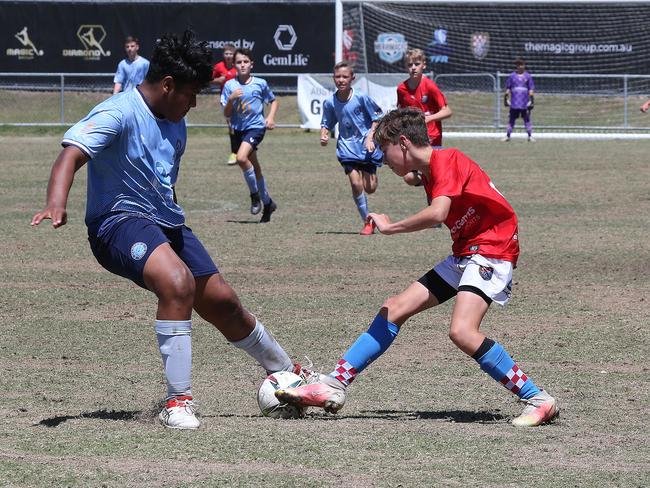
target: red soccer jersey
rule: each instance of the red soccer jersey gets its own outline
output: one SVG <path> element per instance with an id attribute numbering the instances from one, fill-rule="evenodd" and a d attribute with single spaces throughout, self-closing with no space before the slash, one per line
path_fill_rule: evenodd
<path id="1" fill-rule="evenodd" d="M 422 175 L 427 197 L 431 200 L 440 196 L 451 197 L 451 204 L 448 216 L 444 223 L 449 228 L 453 242 L 452 251 L 454 256 L 469 256 L 478 253 L 485 257 L 509 261 L 516 265 L 519 253 L 518 228 L 517 218 L 513 209 L 500 192 L 495 187 L 481 167 L 456 148 L 433 150 L 429 163 L 430 175 Z"/>
<path id="2" fill-rule="evenodd" d="M 401 108 L 408 107 L 414 107 L 418 108 L 424 112 L 435 113 L 441 110 L 447 103 L 445 96 L 440 90 L 435 82 L 424 76 L 423 76 L 419 85 L 415 90 L 410 90 L 408 86 L 408 80 L 401 83 L 397 88 L 397 106 Z M 436 145 L 440 145 L 442 140 L 442 125 L 441 121 L 434 121 L 427 124 L 428 133 L 430 141 Z"/>
<path id="3" fill-rule="evenodd" d="M 229 70 L 226 66 L 224 61 L 220 62 L 215 64 L 213 68 L 212 75 L 212 79 L 214 79 L 225 75 L 225 79 L 221 85 L 221 89 L 223 89 L 224 83 L 234 78 L 238 75 L 234 64 Z"/>

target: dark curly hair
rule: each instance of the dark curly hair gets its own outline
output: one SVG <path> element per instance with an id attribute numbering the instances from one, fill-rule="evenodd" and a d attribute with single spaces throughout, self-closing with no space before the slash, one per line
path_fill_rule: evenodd
<path id="1" fill-rule="evenodd" d="M 194 31 L 186 30 L 180 40 L 176 34 L 168 33 L 164 35 L 157 41 L 150 59 L 150 65 L 146 77 L 146 81 L 152 83 L 158 82 L 166 76 L 170 76 L 180 85 L 197 82 L 203 87 L 207 87 L 211 79 L 213 65 L 211 52 L 206 41 L 197 40 Z"/>
<path id="2" fill-rule="evenodd" d="M 408 139 L 416 146 L 429 146 L 429 140 L 425 120 L 424 113 L 420 110 L 414 107 L 407 107 L 390 111 L 381 119 L 375 131 L 374 139 L 377 144 L 382 146 L 388 143 L 396 145 L 399 141 L 399 136 L 403 135 Z"/>

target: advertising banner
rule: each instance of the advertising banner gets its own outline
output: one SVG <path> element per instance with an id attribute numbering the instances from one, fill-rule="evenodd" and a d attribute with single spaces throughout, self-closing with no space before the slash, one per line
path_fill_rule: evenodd
<path id="1" fill-rule="evenodd" d="M 298 75 L 298 88 L 297 99 L 301 122 L 301 127 L 307 129 L 320 129 L 323 103 L 335 93 L 335 87 L 332 76 L 314 75 L 303 75 Z M 370 75 L 363 75 L 358 77 L 353 84 L 353 89 L 366 93 L 380 106 L 384 113 L 396 107 L 397 102 L 396 87 L 404 79 L 403 75 L 387 75 L 378 76 Z"/>
<path id="2" fill-rule="evenodd" d="M 585 3 L 566 2 L 534 3 L 529 2 L 448 4 L 437 2 L 410 4 L 406 2 L 393 3 L 367 2 L 360 4 L 345 3 L 343 56 L 356 64 L 356 69 L 373 73 L 404 71 L 404 55 L 409 48 L 419 48 L 425 52 L 428 68 L 436 73 L 458 73 L 510 71 L 516 58 L 523 58 L 532 71 L 554 73 L 647 74 L 650 61 L 650 38 L 647 27 L 650 22 L 650 3 L 632 5 L 621 1 Z"/>
<path id="3" fill-rule="evenodd" d="M 140 54 L 148 58 L 156 40 L 166 32 L 180 33 L 187 28 L 192 28 L 200 38 L 208 41 L 215 52 L 214 62 L 221 60 L 221 52 L 225 42 L 253 50 L 255 71 L 269 73 L 321 72 L 330 70 L 333 63 L 334 39 L 334 8 L 332 4 L 271 3 L 94 3 L 0 2 L 0 72 L 114 72 L 118 63 L 124 56 L 123 41 L 126 36 L 134 36 L 140 39 Z"/>

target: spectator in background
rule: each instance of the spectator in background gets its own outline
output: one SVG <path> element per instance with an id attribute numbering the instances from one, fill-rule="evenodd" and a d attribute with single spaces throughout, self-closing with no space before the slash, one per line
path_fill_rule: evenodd
<path id="1" fill-rule="evenodd" d="M 532 76 L 525 70 L 525 62 L 520 58 L 515 61 L 515 69 L 506 81 L 506 91 L 504 97 L 504 106 L 510 107 L 509 116 L 509 121 L 506 135 L 501 141 L 509 143 L 511 134 L 515 124 L 516 119 L 521 116 L 523 119 L 529 142 L 536 142 L 532 135 L 532 124 L 530 118 L 530 112 L 534 107 L 534 82 Z"/>
<path id="2" fill-rule="evenodd" d="M 134 88 L 144 81 L 146 75 L 149 68 L 149 62 L 146 58 L 139 56 L 138 52 L 140 47 L 138 37 L 127 36 L 124 42 L 124 47 L 127 57 L 119 62 L 114 79 L 114 85 L 113 94 L 123 91 L 127 91 Z"/>
<path id="3" fill-rule="evenodd" d="M 221 92 L 226 82 L 236 77 L 237 73 L 234 63 L 234 54 L 237 48 L 232 44 L 225 44 L 223 50 L 223 60 L 215 64 L 212 73 L 211 85 L 219 85 L 219 91 Z M 229 165 L 237 165 L 236 152 L 237 145 L 233 130 L 230 123 L 230 118 L 226 116 L 226 122 L 228 126 L 229 132 L 231 152 L 226 164 Z"/>

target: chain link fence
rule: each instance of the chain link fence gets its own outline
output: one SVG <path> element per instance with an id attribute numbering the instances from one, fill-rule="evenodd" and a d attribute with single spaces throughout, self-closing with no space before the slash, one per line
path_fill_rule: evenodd
<path id="1" fill-rule="evenodd" d="M 638 108 L 650 95 L 650 75 L 602 75 L 534 74 L 536 106 L 532 114 L 535 130 L 598 131 L 650 131 L 650 116 L 641 113 Z M 86 115 L 91 108 L 111 95 L 114 73 L 0 73 L 0 125 L 32 126 L 71 125 Z M 503 106 L 504 83 L 509 73 L 498 73 L 440 74 L 433 78 L 446 96 L 454 115 L 443 123 L 446 129 L 502 130 L 507 125 L 508 109 Z M 279 97 L 280 105 L 277 121 L 279 127 L 298 128 L 300 123 L 295 97 L 298 74 L 274 75 L 261 73 Z M 226 127 L 216 89 L 209 89 L 200 95 L 196 107 L 188 115 L 188 126 Z"/>

